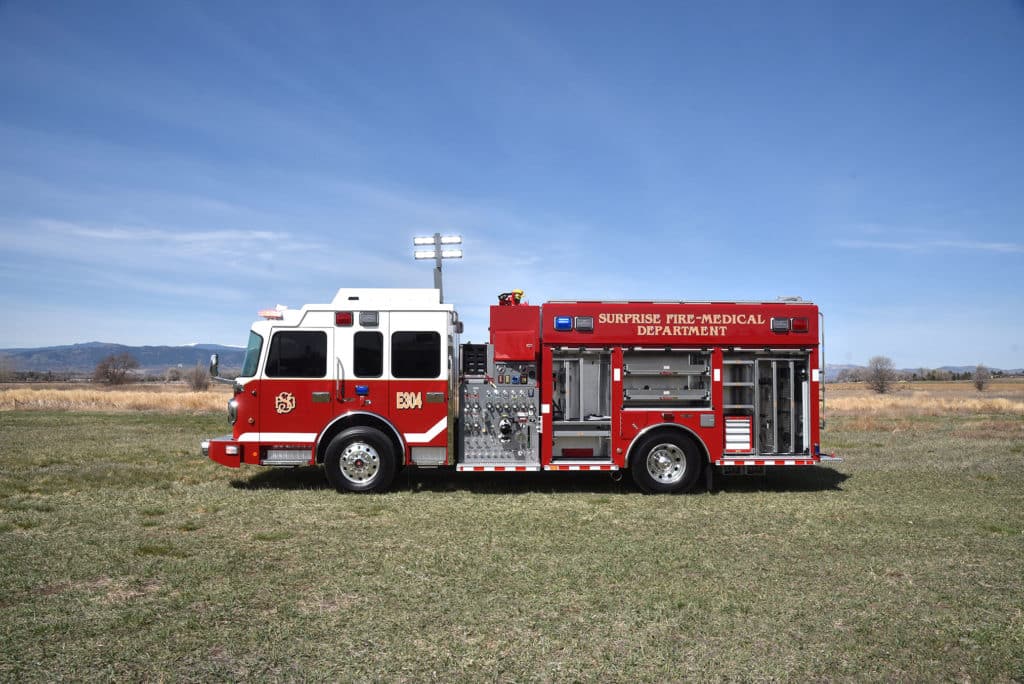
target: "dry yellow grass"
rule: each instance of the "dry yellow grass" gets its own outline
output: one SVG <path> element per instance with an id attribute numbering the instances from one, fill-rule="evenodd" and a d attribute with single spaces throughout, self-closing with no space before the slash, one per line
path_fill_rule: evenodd
<path id="1" fill-rule="evenodd" d="M 73 410 L 96 411 L 161 411 L 194 413 L 225 411 L 225 404 L 230 393 L 219 387 L 203 392 L 179 391 L 146 391 L 138 388 L 113 390 L 72 388 L 65 389 L 47 388 L 39 389 L 22 387 L 0 389 L 0 410 Z"/>
<path id="2" fill-rule="evenodd" d="M 826 388 L 827 404 L 827 414 L 947 415 L 952 414 L 1005 414 L 1024 415 L 1024 382 L 1014 381 L 994 382 L 985 392 L 979 392 L 968 382 L 930 383 L 898 383 L 893 392 L 882 395 L 870 391 L 862 384 L 847 384 L 831 385 Z"/>

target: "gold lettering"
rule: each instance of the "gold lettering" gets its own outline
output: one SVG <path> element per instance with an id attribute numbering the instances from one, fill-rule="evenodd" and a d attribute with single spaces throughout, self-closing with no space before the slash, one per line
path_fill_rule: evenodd
<path id="1" fill-rule="evenodd" d="M 396 392 L 396 409 L 418 409 L 422 408 L 422 392 Z"/>
<path id="2" fill-rule="evenodd" d="M 729 335 L 729 326 L 738 325 L 749 326 L 764 325 L 767 320 L 763 314 L 690 313 L 628 312 L 603 312 L 596 315 L 598 324 L 635 326 L 635 335 L 640 336 L 675 336 L 723 337 Z M 410 405 L 399 408 L 419 408 L 421 404 L 413 406 L 410 399 Z"/>

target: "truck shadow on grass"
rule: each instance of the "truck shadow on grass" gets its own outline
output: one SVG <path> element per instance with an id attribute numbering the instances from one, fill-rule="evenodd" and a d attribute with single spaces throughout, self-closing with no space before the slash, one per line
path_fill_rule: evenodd
<path id="1" fill-rule="evenodd" d="M 775 469 L 762 476 L 728 476 L 717 474 L 714 479 L 714 492 L 742 493 L 747 492 L 800 492 L 843 491 L 842 484 L 851 476 L 829 467 L 811 466 L 809 467 L 788 467 Z"/>
<path id="2" fill-rule="evenodd" d="M 328 490 L 332 488 L 325 478 L 322 468 L 316 467 L 295 467 L 293 468 L 262 468 L 252 476 L 235 478 L 230 481 L 231 487 L 242 490 L 262 490 L 267 489 L 290 490 Z"/>
<path id="3" fill-rule="evenodd" d="M 466 492 L 476 494 L 509 495 L 535 493 L 588 493 L 641 495 L 627 472 L 617 481 L 607 473 L 566 473 L 546 472 L 508 474 L 500 473 L 456 473 L 448 471 L 406 469 L 397 474 L 389 492 Z M 783 468 L 760 476 L 715 476 L 713 493 L 797 492 L 840 491 L 848 475 L 827 467 Z M 243 490 L 332 490 L 322 471 L 316 467 L 299 467 L 286 469 L 266 469 L 247 478 L 233 479 L 230 483 L 233 488 Z M 707 493 L 703 476 L 693 490 L 693 494 Z"/>

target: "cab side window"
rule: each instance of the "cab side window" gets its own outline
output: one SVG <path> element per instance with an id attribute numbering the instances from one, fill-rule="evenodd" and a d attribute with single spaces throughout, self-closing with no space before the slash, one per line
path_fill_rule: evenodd
<path id="1" fill-rule="evenodd" d="M 365 331 L 355 332 L 353 339 L 354 372 L 355 377 L 368 378 L 382 377 L 383 372 L 383 336 L 381 332 Z"/>
<path id="2" fill-rule="evenodd" d="M 392 376 L 396 378 L 436 378 L 440 376 L 441 365 L 441 343 L 439 333 L 430 331 L 422 332 L 396 332 L 391 335 L 391 368 Z"/>
<path id="3" fill-rule="evenodd" d="M 272 338 L 265 370 L 266 377 L 309 378 L 322 378 L 326 376 L 327 362 L 327 334 L 322 331 L 282 331 L 274 334 Z"/>

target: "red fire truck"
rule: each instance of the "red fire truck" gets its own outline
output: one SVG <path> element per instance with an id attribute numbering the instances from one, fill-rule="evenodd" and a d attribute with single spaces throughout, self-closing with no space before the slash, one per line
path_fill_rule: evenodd
<path id="1" fill-rule="evenodd" d="M 820 452 L 823 354 L 818 307 L 795 298 L 771 302 L 550 301 L 539 306 L 522 303 L 520 292 L 506 293 L 490 311 L 490 341 L 485 344 L 459 344 L 461 323 L 451 304 L 442 303 L 438 289 L 341 289 L 330 303 L 265 311 L 251 329 L 247 350 L 228 408 L 233 434 L 202 442 L 203 454 L 228 467 L 322 465 L 329 481 L 340 491 L 382 491 L 401 468 L 448 468 L 458 472 L 629 471 L 640 490 L 654 493 L 690 490 L 704 476 L 710 488 L 714 472 L 762 472 L 765 467 L 809 466 L 838 459 Z"/>

